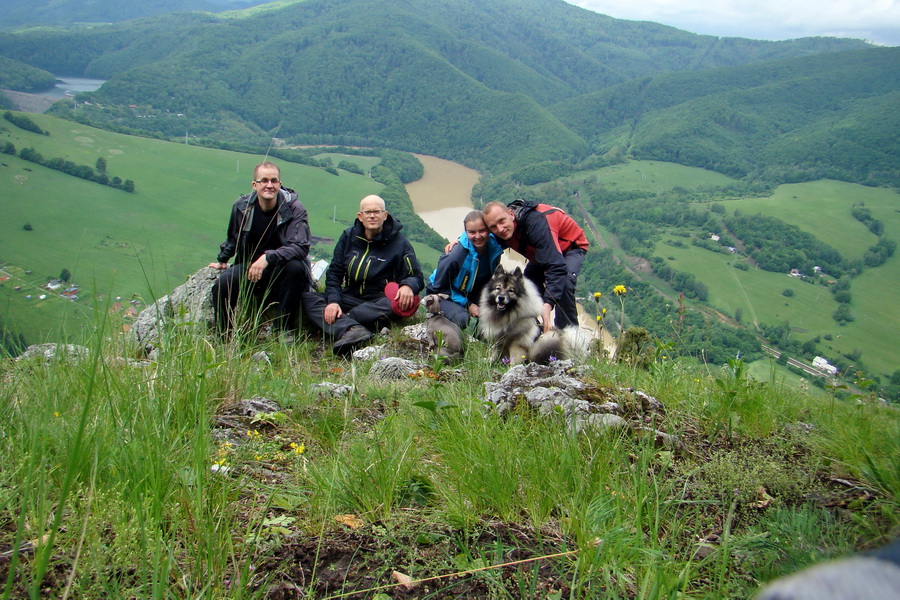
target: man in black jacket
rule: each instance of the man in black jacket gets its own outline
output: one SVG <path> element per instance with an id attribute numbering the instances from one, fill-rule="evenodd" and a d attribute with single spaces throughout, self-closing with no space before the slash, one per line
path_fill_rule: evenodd
<path id="1" fill-rule="evenodd" d="M 217 261 L 208 266 L 223 271 L 213 287 L 212 293 L 217 322 L 221 333 L 231 328 L 239 297 L 246 294 L 263 303 L 270 297 L 277 301 L 278 313 L 274 327 L 289 340 L 297 326 L 302 294 L 310 290 L 310 266 L 308 256 L 310 244 L 310 234 L 307 211 L 293 190 L 282 187 L 279 167 L 271 162 L 264 162 L 256 166 L 251 184 L 254 191 L 237 199 L 233 205 L 226 240 L 221 246 Z M 229 268 L 228 260 L 235 257 L 234 264 Z"/>
<path id="2" fill-rule="evenodd" d="M 371 195 L 362 199 L 355 223 L 343 232 L 335 248 L 333 259 L 326 273 L 326 286 L 324 294 L 308 293 L 303 295 L 303 308 L 306 317 L 333 340 L 333 352 L 340 354 L 347 353 L 357 345 L 373 336 L 373 330 L 379 325 L 412 315 L 418 307 L 418 294 L 424 287 L 424 278 L 413 248 L 402 232 L 402 224 L 386 212 L 384 200 L 378 196 Z"/>

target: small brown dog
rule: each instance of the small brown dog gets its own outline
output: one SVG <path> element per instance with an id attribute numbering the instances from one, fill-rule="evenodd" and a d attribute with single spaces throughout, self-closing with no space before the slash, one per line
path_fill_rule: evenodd
<path id="1" fill-rule="evenodd" d="M 454 360 L 461 358 L 462 354 L 462 332 L 459 327 L 444 316 L 440 307 L 440 300 L 449 298 L 446 294 L 429 294 L 424 297 L 421 302 L 426 311 L 426 332 L 427 348 L 429 352 L 436 351 L 438 356 Z"/>

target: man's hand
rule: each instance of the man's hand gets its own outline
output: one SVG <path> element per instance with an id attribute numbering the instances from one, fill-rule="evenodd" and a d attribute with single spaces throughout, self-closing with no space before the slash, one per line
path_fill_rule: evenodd
<path id="1" fill-rule="evenodd" d="M 255 283 L 259 281 L 263 272 L 268 265 L 268 262 L 265 254 L 262 254 L 257 260 L 252 263 L 248 270 L 248 280 Z"/>
<path id="2" fill-rule="evenodd" d="M 548 303 L 544 303 L 542 312 L 543 328 L 544 333 L 551 331 L 553 328 L 553 324 L 551 318 L 553 307 Z"/>
<path id="3" fill-rule="evenodd" d="M 331 303 L 326 306 L 324 312 L 324 320 L 326 324 L 332 325 L 336 320 L 342 316 L 342 311 L 340 305 L 337 303 Z"/>
<path id="4" fill-rule="evenodd" d="M 478 318 L 480 315 L 479 305 L 473 303 L 469 305 L 469 307 L 468 311 L 471 317 Z"/>
<path id="5" fill-rule="evenodd" d="M 209 268 L 212 268 L 218 270 L 224 270 L 228 268 L 228 263 L 222 262 L 213 262 L 208 265 Z"/>
<path id="6" fill-rule="evenodd" d="M 457 240 L 453 240 L 445 246 L 444 250 L 444 254 L 448 254 L 453 248 L 453 247 L 459 243 L 459 241 Z"/>
<path id="7" fill-rule="evenodd" d="M 408 285 L 403 285 L 399 287 L 394 299 L 397 301 L 401 310 L 406 311 L 410 309 L 417 301 L 416 295 Z"/>

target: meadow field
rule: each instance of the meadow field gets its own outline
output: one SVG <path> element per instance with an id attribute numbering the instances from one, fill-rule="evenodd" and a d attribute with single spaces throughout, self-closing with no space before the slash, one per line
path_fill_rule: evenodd
<path id="1" fill-rule="evenodd" d="M 677 187 L 687 189 L 724 187 L 736 182 L 733 178 L 709 170 L 660 161 L 647 161 L 627 160 L 626 162 L 590 171 L 579 172 L 576 176 L 565 178 L 581 180 L 595 176 L 606 185 L 617 189 L 656 193 L 664 193 Z"/>
<path id="2" fill-rule="evenodd" d="M 51 135 L 45 136 L 22 130 L 5 121 L 0 124 L 0 143 L 12 142 L 18 150 L 30 146 L 47 158 L 58 157 L 93 167 L 101 156 L 107 161 L 107 174 L 135 181 L 135 194 L 79 179 L 6 154 L 0 156 L 0 181 L 4 219 L 0 220 L 0 264 L 7 265 L 8 279 L 0 289 L 0 312 L 5 323 L 23 333 L 29 342 L 43 341 L 64 322 L 62 316 L 110 306 L 118 296 L 127 307 L 134 298 L 138 308 L 169 292 L 197 269 L 214 260 L 225 235 L 231 203 L 241 194 L 249 191 L 253 167 L 264 157 L 116 134 L 43 115 L 28 116 Z M 287 186 L 297 190 L 310 215 L 312 234 L 335 239 L 354 220 L 360 197 L 380 191 L 381 185 L 366 176 L 340 171 L 337 177 L 321 169 L 277 160 Z M 47 280 L 59 276 L 63 269 L 71 271 L 71 281 L 81 287 L 75 303 L 50 293 L 45 300 L 36 300 Z M 418 243 L 415 248 L 424 262 L 436 263 L 437 252 Z M 330 260 L 333 244 L 325 243 L 313 250 L 316 255 Z M 70 327 L 80 329 L 77 319 Z"/>
<path id="3" fill-rule="evenodd" d="M 773 325 L 788 322 L 801 342 L 830 333 L 833 340 L 822 340 L 819 346 L 824 354 L 850 354 L 858 350 L 871 373 L 889 377 L 900 365 L 900 319 L 895 308 L 900 301 L 900 255 L 894 255 L 881 266 L 866 270 L 852 281 L 850 309 L 856 320 L 841 327 L 830 317 L 838 305 L 827 288 L 806 283 L 783 274 L 753 269 L 745 271 L 734 268 L 732 264 L 746 260 L 739 256 L 718 253 L 691 245 L 687 238 L 668 233 L 656 244 L 655 253 L 677 270 L 692 273 L 709 288 L 708 303 L 730 317 L 740 311 L 745 327 L 763 323 Z M 737 209 L 746 214 L 761 214 L 779 218 L 831 245 L 849 259 L 859 259 L 878 238 L 850 215 L 854 204 L 865 204 L 874 218 L 884 222 L 884 236 L 900 243 L 900 197 L 895 190 L 824 180 L 779 186 L 770 197 L 734 199 L 715 199 L 730 213 Z M 656 161 L 631 161 L 592 172 L 603 184 L 625 190 L 647 191 L 662 194 L 676 187 L 687 189 L 710 189 L 733 182 L 730 178 L 704 170 Z M 668 245 L 666 240 L 684 243 L 683 247 Z M 787 289 L 794 291 L 791 298 L 781 294 Z"/>
<path id="4" fill-rule="evenodd" d="M 727 209 L 737 208 L 747 213 L 760 213 L 780 218 L 808 232 L 837 249 L 847 258 L 861 258 L 867 248 L 877 242 L 877 237 L 850 215 L 851 207 L 860 203 L 870 210 L 873 217 L 884 223 L 884 236 L 900 244 L 900 196 L 893 190 L 874 188 L 835 181 L 826 180 L 808 183 L 779 186 L 771 198 L 747 199 L 724 203 Z M 835 340 L 822 342 L 829 351 L 846 354 L 858 349 L 862 351 L 862 359 L 872 372 L 888 376 L 900 367 L 900 316 L 896 308 L 900 302 L 900 254 L 895 254 L 879 267 L 868 269 L 854 279 L 851 288 L 852 299 L 849 305 L 855 320 L 840 328 L 832 319 L 826 330 L 815 330 L 807 325 L 795 324 L 810 331 L 800 334 L 809 337 L 830 331 Z M 824 313 L 829 319 L 836 305 L 826 299 L 822 305 L 814 303 L 805 306 L 812 313 Z M 804 286 L 796 285 L 797 293 Z M 787 300 L 797 301 L 796 297 Z"/>

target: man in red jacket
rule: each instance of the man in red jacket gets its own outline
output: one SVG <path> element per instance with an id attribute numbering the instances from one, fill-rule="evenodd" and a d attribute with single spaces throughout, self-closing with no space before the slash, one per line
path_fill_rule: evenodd
<path id="1" fill-rule="evenodd" d="M 500 202 L 489 202 L 483 208 L 484 222 L 504 247 L 512 248 L 529 260 L 524 274 L 544 291 L 543 325 L 545 332 L 551 328 L 551 312 L 555 308 L 554 327 L 559 328 L 578 324 L 575 294 L 577 279 L 589 245 L 583 229 L 561 209 L 544 204 L 518 199 L 507 206 Z"/>

